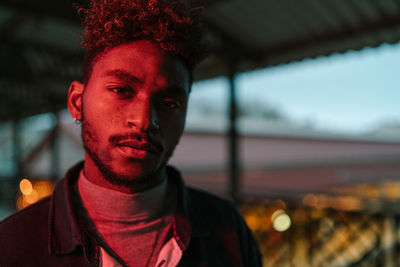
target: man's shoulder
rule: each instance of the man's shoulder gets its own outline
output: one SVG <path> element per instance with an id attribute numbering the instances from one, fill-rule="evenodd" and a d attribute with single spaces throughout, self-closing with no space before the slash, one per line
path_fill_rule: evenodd
<path id="1" fill-rule="evenodd" d="M 227 199 L 225 199 L 212 193 L 208 192 L 198 188 L 194 188 L 189 186 L 187 188 L 188 190 L 190 199 L 194 201 L 205 201 L 208 203 L 212 203 L 218 205 L 216 206 L 232 207 L 234 206 L 232 202 Z"/>
<path id="2" fill-rule="evenodd" d="M 39 236 L 48 229 L 48 225 L 49 217 L 48 219 L 49 207 L 49 197 L 47 197 L 34 204 L 27 207 L 11 215 L 0 222 L 0 236 L 3 238 L 0 238 L 0 248 L 7 244 L 8 246 L 14 244 L 18 241 L 23 242 L 19 244 L 19 248 L 25 243 L 29 243 L 29 240 L 34 240 L 38 241 Z"/>
<path id="3" fill-rule="evenodd" d="M 194 221 L 197 226 L 200 224 L 205 225 L 212 233 L 212 238 L 207 239 L 212 243 L 222 245 L 227 249 L 235 261 L 237 263 L 241 261 L 243 262 L 242 266 L 262 266 L 261 261 L 261 257 L 255 240 L 250 230 L 247 226 L 242 216 L 239 212 L 234 203 L 228 200 L 204 191 L 198 189 L 188 188 L 189 212 Z M 238 255 L 241 255 L 241 259 Z"/>
<path id="4" fill-rule="evenodd" d="M 183 204 L 191 211 L 202 214 L 207 215 L 220 214 L 225 215 L 230 214 L 235 216 L 239 214 L 233 202 L 201 189 L 192 187 L 185 184 L 182 177 L 180 173 L 177 169 L 172 166 L 168 165 L 167 167 L 168 177 L 170 177 L 174 184 L 178 184 L 179 191 L 183 192 L 183 198 L 180 198 L 180 201 L 187 202 Z"/>
<path id="5" fill-rule="evenodd" d="M 200 189 L 188 187 L 189 207 L 190 209 L 194 210 L 198 213 L 202 213 L 208 217 L 216 219 L 223 218 L 227 219 L 229 218 L 237 220 L 237 217 L 241 217 L 234 203 L 231 201 L 218 196 Z"/>
<path id="6" fill-rule="evenodd" d="M 46 197 L 36 203 L 16 212 L 4 219 L 4 220 L 0 221 L 0 228 L 11 226 L 17 224 L 26 220 L 32 220 L 38 219 L 38 213 L 48 212 L 49 206 L 49 197 Z"/>

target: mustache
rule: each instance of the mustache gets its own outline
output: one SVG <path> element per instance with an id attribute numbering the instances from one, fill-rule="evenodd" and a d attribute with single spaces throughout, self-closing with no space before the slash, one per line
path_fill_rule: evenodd
<path id="1" fill-rule="evenodd" d="M 115 145 L 117 145 L 122 142 L 132 140 L 136 140 L 141 143 L 148 143 L 153 146 L 160 152 L 164 150 L 164 148 L 162 144 L 157 140 L 156 139 L 146 135 L 144 135 L 137 133 L 131 133 L 127 134 L 120 134 L 114 135 L 109 138 L 109 142 Z"/>

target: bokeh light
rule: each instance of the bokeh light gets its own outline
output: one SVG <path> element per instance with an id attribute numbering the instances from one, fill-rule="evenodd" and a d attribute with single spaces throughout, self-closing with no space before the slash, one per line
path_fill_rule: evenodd
<path id="1" fill-rule="evenodd" d="M 38 201 L 39 200 L 39 196 L 38 192 L 34 189 L 32 189 L 31 194 L 27 195 L 24 195 L 23 198 L 28 204 L 32 204 Z"/>
<path id="2" fill-rule="evenodd" d="M 54 185 L 51 181 L 47 180 L 34 180 L 22 179 L 19 185 L 21 194 L 18 197 L 16 203 L 17 209 L 20 210 L 30 205 L 35 203 L 41 199 L 50 195 L 54 189 Z"/>
<path id="3" fill-rule="evenodd" d="M 283 232 L 289 229 L 291 225 L 291 220 L 289 216 L 282 210 L 274 219 L 273 222 L 273 227 L 276 231 L 281 232 Z"/>
<path id="4" fill-rule="evenodd" d="M 19 185 L 20 189 L 20 190 L 23 195 L 27 195 L 26 196 L 31 194 L 33 189 L 32 184 L 28 179 L 25 179 L 21 180 L 21 181 Z"/>
<path id="5" fill-rule="evenodd" d="M 271 216 L 271 222 L 274 222 L 276 218 L 280 215 L 285 213 L 286 212 L 282 209 L 277 209 L 279 210 L 274 211 Z"/>

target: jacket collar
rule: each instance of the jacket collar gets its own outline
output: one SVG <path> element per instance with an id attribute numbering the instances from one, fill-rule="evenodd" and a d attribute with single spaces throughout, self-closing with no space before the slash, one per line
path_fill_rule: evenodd
<path id="1" fill-rule="evenodd" d="M 167 175 L 170 182 L 176 185 L 178 190 L 177 203 L 177 207 L 175 211 L 174 217 L 173 228 L 173 234 L 178 244 L 182 251 L 185 251 L 189 245 L 190 241 L 192 237 L 198 237 L 207 236 L 209 233 L 208 227 L 206 225 L 203 221 L 204 220 L 197 211 L 193 204 L 195 204 L 191 198 L 190 200 L 189 188 L 185 186 L 180 174 L 178 170 L 177 170 L 171 166 L 167 166 Z"/>
<path id="2" fill-rule="evenodd" d="M 69 170 L 63 179 L 57 184 L 51 197 L 49 217 L 49 250 L 50 254 L 62 255 L 71 253 L 79 248 L 83 248 L 85 256 L 90 259 L 96 261 L 96 256 L 93 249 L 96 245 L 94 238 L 90 237 L 87 223 L 79 214 L 79 207 L 81 204 L 75 188 L 80 172 L 83 167 L 83 162 L 80 162 Z M 177 207 L 174 215 L 173 234 L 183 252 L 186 250 L 190 242 L 191 237 L 199 237 L 208 235 L 209 231 L 201 216 L 197 213 L 191 202 L 189 190 L 183 183 L 180 173 L 173 167 L 167 166 L 167 173 L 169 181 L 175 184 L 178 190 Z"/>
<path id="3" fill-rule="evenodd" d="M 70 169 L 65 176 L 64 179 L 58 182 L 51 197 L 50 203 L 49 222 L 49 252 L 56 255 L 63 254 L 67 254 L 73 252 L 77 246 L 83 244 L 83 237 L 78 225 L 77 211 L 73 207 L 75 200 L 74 201 L 73 183 L 76 183 L 77 179 L 79 176 L 79 172 L 83 166 L 83 161 Z"/>

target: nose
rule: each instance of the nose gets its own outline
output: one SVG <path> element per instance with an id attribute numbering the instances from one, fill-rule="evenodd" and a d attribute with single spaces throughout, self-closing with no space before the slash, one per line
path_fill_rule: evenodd
<path id="1" fill-rule="evenodd" d="M 151 100 L 139 100 L 134 102 L 129 108 L 129 113 L 127 122 L 129 127 L 135 127 L 139 130 L 143 132 L 153 131 L 159 129 L 159 123 L 156 110 Z"/>

